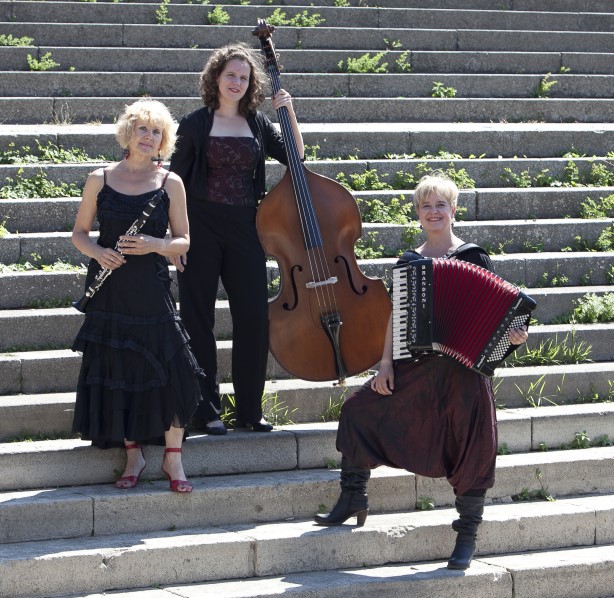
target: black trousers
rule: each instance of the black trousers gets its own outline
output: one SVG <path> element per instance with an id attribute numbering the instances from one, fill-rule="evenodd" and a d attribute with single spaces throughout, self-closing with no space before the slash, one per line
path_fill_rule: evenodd
<path id="1" fill-rule="evenodd" d="M 187 201 L 191 242 L 185 272 L 178 273 L 180 313 L 191 340 L 190 345 L 195 356 L 207 376 L 201 381 L 203 400 L 195 415 L 209 420 L 217 418 L 221 408 L 220 401 L 216 341 L 214 333 L 215 309 L 219 280 L 223 283 L 228 298 L 233 327 L 232 342 L 232 380 L 234 388 L 237 420 L 248 423 L 259 422 L 262 416 L 261 402 L 264 389 L 268 351 L 268 306 L 266 260 L 255 226 L 256 208 L 232 206 L 210 202 Z"/>

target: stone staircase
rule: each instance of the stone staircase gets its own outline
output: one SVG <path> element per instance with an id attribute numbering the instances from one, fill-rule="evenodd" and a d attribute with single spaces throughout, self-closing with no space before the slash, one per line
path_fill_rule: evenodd
<path id="1" fill-rule="evenodd" d="M 293 94 L 313 170 L 330 177 L 359 178 L 370 170 L 390 188 L 355 190 L 365 221 L 362 243 L 381 246 L 383 257 L 359 260 L 366 274 L 384 277 L 406 243 L 404 226 L 366 217 L 371 202 L 411 201 L 412 178 L 437 167 L 462 177 L 460 237 L 489 246 L 498 274 L 524 287 L 538 302 L 528 350 L 559 343 L 571 355 L 589 347 L 588 361 L 500 368 L 495 381 L 501 451 L 474 562 L 465 573 L 444 568 L 453 544 L 453 494 L 446 482 L 386 468 L 375 469 L 369 491 L 371 512 L 365 527 L 317 528 L 310 522 L 314 511 L 334 504 L 338 491 L 336 423 L 322 421 L 325 410 L 365 381 L 358 375 L 342 387 L 293 379 L 270 358 L 266 405 L 275 416 L 286 412 L 292 421 L 266 436 L 232 431 L 225 437 L 191 436 L 185 445 L 184 464 L 195 490 L 189 497 L 171 494 L 159 468 L 162 449 L 147 446 L 145 480 L 132 492 L 118 492 L 111 484 L 124 463 L 121 450 L 99 451 L 69 436 L 80 357 L 69 349 L 83 316 L 68 305 L 83 292 L 83 271 L 65 266 L 84 262 L 69 240 L 79 197 L 35 197 L 36 193 L 0 199 L 0 221 L 8 231 L 0 241 L 0 598 L 118 595 L 138 598 L 255 597 L 438 596 L 512 598 L 614 596 L 614 323 L 559 324 L 581 296 L 611 294 L 614 271 L 612 244 L 594 252 L 595 244 L 612 225 L 612 208 L 604 217 L 582 218 L 587 198 L 597 203 L 614 193 L 614 8 L 610 0 L 497 0 L 350 0 L 347 8 L 332 0 L 256 1 L 215 3 L 230 16 L 227 25 L 208 24 L 214 4 L 0 0 L 1 34 L 33 38 L 29 46 L 0 46 L 0 196 L 19 180 L 44 180 L 80 187 L 95 165 L 119 158 L 112 122 L 124 105 L 147 93 L 166 102 L 177 118 L 199 106 L 197 75 L 212 49 L 233 39 L 252 43 L 251 28 L 279 8 L 290 19 L 317 13 L 324 21 L 315 27 L 279 26 L 273 37 L 283 65 L 282 84 Z M 230 374 L 231 318 L 221 288 L 216 321 L 223 392 L 232 393 Z M 389 73 L 341 73 L 338 62 L 384 51 Z M 52 163 L 33 160 L 47 145 L 84 150 L 92 160 Z M 60 66 L 44 71 L 29 71 L 27 55 L 40 61 L 49 53 Z M 434 85 L 456 91 L 455 97 L 431 97 Z M 270 163 L 269 184 L 276 183 L 284 169 Z M 172 22 L 157 25 L 162 7 Z M 401 170 L 408 184 L 395 183 Z M 420 509 L 430 499 L 434 510 Z"/>

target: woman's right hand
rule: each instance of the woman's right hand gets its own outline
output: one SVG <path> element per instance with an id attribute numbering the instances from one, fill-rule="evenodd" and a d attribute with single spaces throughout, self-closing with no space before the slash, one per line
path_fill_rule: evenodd
<path id="1" fill-rule="evenodd" d="M 105 248 L 101 247 L 98 253 L 95 257 L 96 261 L 105 269 L 114 270 L 126 263 L 126 260 L 122 254 L 111 248 Z"/>
<path id="2" fill-rule="evenodd" d="M 371 388 L 376 392 L 383 395 L 391 395 L 394 389 L 394 372 L 392 363 L 386 362 L 381 362 L 378 371 L 371 381 Z"/>
<path id="3" fill-rule="evenodd" d="M 171 264 L 176 267 L 179 272 L 183 272 L 187 263 L 187 254 L 177 255 L 169 256 L 168 258 Z"/>

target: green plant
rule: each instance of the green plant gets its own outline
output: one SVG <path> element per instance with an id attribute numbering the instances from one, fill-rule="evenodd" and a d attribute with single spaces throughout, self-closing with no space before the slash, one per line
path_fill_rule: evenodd
<path id="1" fill-rule="evenodd" d="M 532 407 L 536 408 L 542 406 L 542 401 L 554 406 L 556 403 L 550 398 L 544 394 L 544 390 L 546 382 L 544 373 L 538 380 L 530 382 L 528 389 L 522 389 L 519 385 L 515 383 L 516 388 L 527 403 Z"/>
<path id="2" fill-rule="evenodd" d="M 416 507 L 420 510 L 433 510 L 435 507 L 435 500 L 431 497 L 421 497 L 417 499 Z"/>
<path id="3" fill-rule="evenodd" d="M 360 210 L 363 222 L 368 223 L 408 224 L 411 220 L 410 215 L 413 209 L 412 203 L 405 201 L 405 197 L 402 195 L 399 197 L 393 197 L 387 204 L 376 198 L 365 199 L 361 198 L 357 198 L 357 203 Z"/>
<path id="4" fill-rule="evenodd" d="M 355 245 L 355 254 L 358 259 L 377 259 L 383 257 L 384 253 L 384 246 L 380 244 L 377 245 L 378 232 L 369 232 L 359 239 Z"/>
<path id="5" fill-rule="evenodd" d="M 46 198 L 65 197 L 77 197 L 81 195 L 81 191 L 79 187 L 73 183 L 61 183 L 57 184 L 52 181 L 48 180 L 46 175 L 41 169 L 38 173 L 28 177 L 23 177 L 23 169 L 20 169 L 15 178 L 10 177 L 6 177 L 4 184 L 0 190 L 0 199 Z"/>
<path id="6" fill-rule="evenodd" d="M 524 352 L 519 355 L 517 351 L 508 361 L 514 366 L 543 365 L 558 365 L 580 363 L 585 363 L 593 361 L 589 358 L 592 349 L 591 345 L 585 341 L 577 342 L 575 329 L 572 329 L 571 333 L 566 334 L 565 338 L 560 343 L 557 336 L 540 342 L 539 346 L 535 348 L 525 347 Z"/>
<path id="7" fill-rule="evenodd" d="M 262 407 L 264 416 L 270 424 L 274 426 L 291 425 L 294 423 L 291 418 L 291 414 L 298 410 L 296 408 L 290 409 L 288 405 L 283 401 L 279 400 L 277 393 L 270 395 L 264 393 L 262 400 Z"/>
<path id="8" fill-rule="evenodd" d="M 609 168 L 609 163 L 605 164 L 599 163 L 600 164 L 593 163 L 589 174 L 587 178 L 588 185 L 599 186 L 614 186 L 614 169 Z"/>
<path id="9" fill-rule="evenodd" d="M 397 50 L 402 49 L 403 45 L 400 40 L 389 40 L 388 38 L 384 38 L 384 43 L 387 49 L 392 50 Z"/>
<path id="10" fill-rule="evenodd" d="M 57 299 L 35 300 L 30 302 L 27 307 L 31 309 L 48 309 L 70 307 L 75 299 L 68 297 L 61 299 Z"/>
<path id="11" fill-rule="evenodd" d="M 36 432 L 22 431 L 21 433 L 8 438 L 3 441 L 12 443 L 17 442 L 32 442 L 76 438 L 76 434 L 70 434 L 66 432 Z"/>
<path id="12" fill-rule="evenodd" d="M 556 323 L 585 323 L 614 322 L 614 292 L 609 292 L 602 295 L 597 295 L 593 293 L 589 293 L 573 301 L 575 306 L 572 313 L 561 318 Z"/>
<path id="13" fill-rule="evenodd" d="M 0 238 L 2 238 L 6 236 L 9 232 L 5 225 L 6 224 L 6 220 L 5 220 L 1 222 L 0 223 Z"/>
<path id="14" fill-rule="evenodd" d="M 27 61 L 31 71 L 46 71 L 51 70 L 60 66 L 60 64 L 55 61 L 50 57 L 52 56 L 51 52 L 46 52 L 48 53 L 43 54 L 40 59 L 36 59 L 29 54 L 27 54 Z"/>
<path id="15" fill-rule="evenodd" d="M 347 0 L 334 0 L 334 6 L 339 7 L 349 7 L 350 5 L 349 1 Z"/>
<path id="16" fill-rule="evenodd" d="M 557 84 L 557 80 L 551 80 L 552 74 L 548 72 L 539 82 L 534 91 L 534 96 L 540 98 L 545 98 L 549 97 L 552 87 Z"/>
<path id="17" fill-rule="evenodd" d="M 172 22 L 172 18 L 170 18 L 168 9 L 168 5 L 170 2 L 170 0 L 162 0 L 160 5 L 156 8 L 155 15 L 156 24 L 168 24 Z"/>
<path id="18" fill-rule="evenodd" d="M 369 52 L 357 58 L 347 57 L 345 64 L 342 59 L 338 64 L 339 69 L 343 72 L 352 73 L 387 73 L 388 63 L 380 63 L 382 59 L 387 53 L 387 51 L 382 51 L 372 56 Z"/>
<path id="19" fill-rule="evenodd" d="M 505 181 L 512 184 L 512 186 L 519 188 L 524 188 L 531 187 L 531 178 L 530 173 L 528 169 L 516 174 L 511 168 L 507 167 L 503 169 L 502 179 Z"/>
<path id="20" fill-rule="evenodd" d="M 270 298 L 274 297 L 279 293 L 281 280 L 279 276 L 277 276 L 268 283 L 268 297 Z"/>
<path id="21" fill-rule="evenodd" d="M 547 444 L 544 442 L 540 442 L 538 446 L 538 450 L 542 452 L 546 452 L 549 450 Z"/>
<path id="22" fill-rule="evenodd" d="M 357 191 L 376 190 L 393 190 L 391 185 L 380 180 L 379 176 L 376 169 L 368 169 L 361 173 L 351 174 L 349 182 L 344 172 L 337 173 L 336 180 L 351 190 Z"/>
<path id="23" fill-rule="evenodd" d="M 230 15 L 225 9 L 220 6 L 215 6 L 212 11 L 208 12 L 207 19 L 208 24 L 217 25 L 222 25 L 227 24 L 230 20 Z"/>
<path id="24" fill-rule="evenodd" d="M 411 64 L 408 59 L 410 53 L 407 49 L 406 51 L 402 52 L 396 60 L 395 58 L 395 70 L 399 72 L 411 72 Z"/>
<path id="25" fill-rule="evenodd" d="M 591 444 L 591 439 L 587 435 L 586 430 L 575 433 L 574 438 L 570 444 L 570 448 L 575 449 L 583 449 L 590 448 Z"/>
<path id="26" fill-rule="evenodd" d="M 329 469 L 339 469 L 340 467 L 340 463 L 336 460 L 332 458 L 326 458 L 325 461 L 325 466 Z"/>
<path id="27" fill-rule="evenodd" d="M 339 420 L 340 412 L 342 406 L 344 402 L 345 388 L 343 392 L 339 399 L 334 399 L 331 397 L 329 397 L 329 402 L 323 411 L 321 415 L 322 420 L 326 422 Z"/>
<path id="28" fill-rule="evenodd" d="M 325 20 L 319 13 L 311 13 L 307 10 L 297 13 L 293 18 L 287 18 L 286 13 L 279 8 L 278 8 L 266 19 L 269 24 L 276 26 L 310 27 L 315 27 L 325 22 Z"/>
<path id="29" fill-rule="evenodd" d="M 512 496 L 512 500 L 517 501 L 526 501 L 538 499 L 553 502 L 556 500 L 549 492 L 547 487 L 544 486 L 542 479 L 542 473 L 538 467 L 534 475 L 540 484 L 540 488 L 535 490 L 531 490 L 527 487 L 523 488 L 517 495 Z"/>
<path id="30" fill-rule="evenodd" d="M 542 288 L 557 287 L 566 286 L 569 282 L 569 278 L 565 275 L 563 275 L 556 273 L 551 276 L 545 271 L 540 278 L 536 282 L 534 286 L 538 288 Z"/>
<path id="31" fill-rule="evenodd" d="M 0 46 L 31 46 L 34 38 L 29 37 L 25 36 L 17 38 L 12 36 L 13 35 L 0 34 Z"/>
<path id="32" fill-rule="evenodd" d="M 582 218 L 591 219 L 614 218 L 614 193 L 605 197 L 600 197 L 598 201 L 596 201 L 589 197 L 580 204 L 580 214 Z"/>
<path id="33" fill-rule="evenodd" d="M 507 455 L 511 454 L 511 452 L 507 444 L 508 443 L 504 443 L 500 444 L 497 450 L 497 454 L 500 455 Z"/>
<path id="34" fill-rule="evenodd" d="M 446 87 L 443 83 L 439 82 L 435 82 L 431 91 L 431 97 L 436 98 L 448 98 L 455 97 L 457 92 L 456 88 L 450 87 Z"/>
<path id="35" fill-rule="evenodd" d="M 592 446 L 601 447 L 611 446 L 612 444 L 609 439 L 609 437 L 607 434 L 603 434 L 599 436 L 592 442 Z"/>

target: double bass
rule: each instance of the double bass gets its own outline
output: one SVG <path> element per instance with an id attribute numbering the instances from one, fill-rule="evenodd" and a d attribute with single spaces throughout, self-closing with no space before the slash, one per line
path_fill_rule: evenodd
<path id="1" fill-rule="evenodd" d="M 337 182 L 309 170 L 301 161 L 286 107 L 277 110 L 281 131 L 287 151 L 288 167 L 282 179 L 272 188 L 259 205 L 256 218 L 257 230 L 265 253 L 277 261 L 280 274 L 280 290 L 269 303 L 269 338 L 271 352 L 282 367 L 296 377 L 312 381 L 339 381 L 342 385 L 347 376 L 356 375 L 374 366 L 381 359 L 391 304 L 385 285 L 381 279 L 368 277 L 358 268 L 353 245 L 360 238 L 362 225 L 357 204 L 350 192 Z M 266 68 L 274 94 L 281 89 L 280 70 L 271 36 L 274 28 L 261 19 L 252 33 L 260 40 Z"/>

